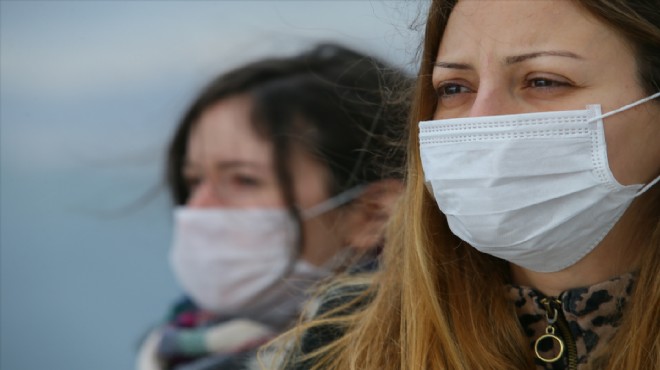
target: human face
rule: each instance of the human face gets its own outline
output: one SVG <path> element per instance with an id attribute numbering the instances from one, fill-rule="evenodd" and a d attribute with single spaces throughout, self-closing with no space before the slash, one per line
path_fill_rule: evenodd
<path id="1" fill-rule="evenodd" d="M 614 30 L 602 23 L 571 1 L 463 1 L 457 4 L 450 17 L 440 44 L 432 79 L 434 87 L 439 94 L 434 119 L 580 109 L 585 109 L 586 104 L 601 104 L 604 113 L 640 99 L 646 95 L 638 82 L 637 65 L 631 45 Z M 651 102 L 605 119 L 604 124 L 610 168 L 618 181 L 625 185 L 647 183 L 660 173 L 660 124 L 656 121 L 660 113 L 659 103 Z"/>
<path id="2" fill-rule="evenodd" d="M 248 95 L 240 95 L 221 100 L 206 110 L 195 125 L 188 139 L 188 147 L 183 173 L 190 187 L 190 197 L 185 205 L 192 208 L 282 208 L 286 206 L 274 166 L 272 142 L 256 134 L 251 118 L 251 101 Z M 326 186 L 329 175 L 327 169 L 296 144 L 292 148 L 290 167 L 293 171 L 293 188 L 296 199 L 296 206 L 302 209 L 310 208 L 328 198 L 329 194 Z M 339 245 L 337 238 L 331 236 L 321 219 L 304 221 L 302 230 L 305 242 L 301 257 L 315 264 L 322 264 L 336 252 Z"/>
<path id="3" fill-rule="evenodd" d="M 191 192 L 186 206 L 196 208 L 246 208 L 261 207 L 272 208 L 284 206 L 277 180 L 273 167 L 272 153 L 272 143 L 260 137 L 255 133 L 249 120 L 250 102 L 247 97 L 239 96 L 220 101 L 205 111 L 194 126 L 188 139 L 185 164 L 182 172 Z"/>
<path id="4" fill-rule="evenodd" d="M 191 195 L 187 203 L 188 207 L 211 208 L 277 208 L 286 207 L 274 167 L 272 142 L 256 133 L 250 118 L 251 102 L 248 96 L 229 97 L 217 103 L 203 113 L 188 138 L 188 148 L 183 174 L 191 188 Z M 299 206 L 306 208 L 326 198 L 325 186 L 322 182 L 326 177 L 318 174 L 324 172 L 322 167 L 306 155 L 293 155 L 293 166 L 299 174 L 293 182 L 300 183 L 295 189 Z"/>

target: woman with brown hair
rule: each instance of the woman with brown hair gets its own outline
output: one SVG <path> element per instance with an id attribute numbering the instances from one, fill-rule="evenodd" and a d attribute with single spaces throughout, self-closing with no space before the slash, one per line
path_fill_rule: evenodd
<path id="1" fill-rule="evenodd" d="M 386 159 L 393 165 L 403 166 L 404 150 L 391 143 L 399 136 L 409 110 L 409 101 L 399 97 L 399 88 L 410 85 L 411 79 L 402 71 L 374 57 L 334 43 L 323 43 L 295 55 L 258 59 L 216 76 L 197 96 L 184 114 L 171 140 L 166 161 L 166 179 L 174 205 L 174 234 L 170 256 L 172 270 L 185 296 L 169 309 L 168 317 L 146 336 L 136 360 L 136 368 L 142 370 L 199 370 L 244 369 L 252 364 L 257 347 L 294 325 L 312 286 L 346 268 L 371 269 L 381 246 L 385 221 L 402 188 L 400 172 L 385 170 L 381 163 Z"/>
<path id="2" fill-rule="evenodd" d="M 430 6 L 410 126 L 406 190 L 391 224 L 381 271 L 371 278 L 349 280 L 327 289 L 314 320 L 297 328 L 302 337 L 284 365 L 285 369 L 659 369 L 660 361 L 660 186 L 654 186 L 660 177 L 660 39 L 660 5 L 657 0 L 499 1 L 435 0 Z"/>

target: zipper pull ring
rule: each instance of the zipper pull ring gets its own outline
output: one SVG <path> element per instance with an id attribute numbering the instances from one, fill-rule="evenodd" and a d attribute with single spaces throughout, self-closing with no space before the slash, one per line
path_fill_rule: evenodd
<path id="1" fill-rule="evenodd" d="M 561 358 L 564 352 L 564 344 L 563 340 L 559 337 L 555 335 L 555 329 L 553 325 L 557 321 L 558 317 L 558 312 L 556 308 L 552 308 L 548 299 L 544 298 L 540 301 L 546 306 L 546 318 L 548 322 L 548 325 L 545 330 L 546 334 L 542 335 L 535 341 L 534 348 L 535 353 L 538 359 L 542 361 L 547 363 L 551 363 L 555 362 Z M 552 341 L 556 341 L 559 345 L 559 350 L 558 354 L 554 357 L 548 358 L 544 357 L 540 354 L 539 347 L 540 343 L 545 339 L 549 339 Z M 555 312 L 552 318 L 547 315 L 551 311 Z M 554 348 L 554 342 L 552 347 Z"/>

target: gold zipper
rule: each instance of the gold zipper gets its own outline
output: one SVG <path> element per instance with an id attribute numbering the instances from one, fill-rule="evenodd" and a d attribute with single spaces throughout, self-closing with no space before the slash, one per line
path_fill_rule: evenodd
<path id="1" fill-rule="evenodd" d="M 534 349 L 537 358 L 546 363 L 553 363 L 561 359 L 565 352 L 567 352 L 568 366 L 568 370 L 576 370 L 577 366 L 577 349 L 566 319 L 561 308 L 561 301 L 557 298 L 546 298 L 541 299 L 541 303 L 545 306 L 546 312 L 546 319 L 548 323 L 545 334 L 541 335 L 535 342 Z M 557 355 L 553 357 L 544 357 L 540 354 L 539 347 L 541 342 L 548 339 L 553 341 L 553 348 L 556 341 L 559 346 L 559 351 Z M 559 330 L 559 336 L 555 334 L 557 327 Z M 552 312 L 552 318 L 550 315 Z"/>

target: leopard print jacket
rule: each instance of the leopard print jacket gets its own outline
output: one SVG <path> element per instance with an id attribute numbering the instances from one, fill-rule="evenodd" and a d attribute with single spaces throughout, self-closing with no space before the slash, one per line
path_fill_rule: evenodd
<path id="1" fill-rule="evenodd" d="M 530 342 L 530 349 L 536 353 L 535 358 L 537 370 L 562 370 L 566 369 L 577 370 L 585 369 L 590 362 L 597 361 L 598 355 L 607 345 L 615 333 L 621 321 L 623 308 L 629 300 L 636 275 L 629 273 L 589 287 L 569 290 L 564 292 L 557 298 L 547 297 L 532 288 L 515 286 L 508 286 L 508 297 L 514 302 L 520 322 Z"/>
<path id="2" fill-rule="evenodd" d="M 507 295 L 516 308 L 519 320 L 530 342 L 530 350 L 534 352 L 535 346 L 542 358 L 551 359 L 558 356 L 555 362 L 544 362 L 536 357 L 536 370 L 583 370 L 592 365 L 600 368 L 597 361 L 598 354 L 603 352 L 620 324 L 624 307 L 629 300 L 635 279 L 635 274 L 629 273 L 589 287 L 572 289 L 564 292 L 557 298 L 552 299 L 531 288 L 515 286 L 507 286 Z M 330 326 L 320 326 L 309 329 L 302 338 L 301 345 L 293 358 L 309 353 L 330 343 L 343 335 L 343 329 Z M 342 287 L 320 299 L 315 314 L 318 315 L 352 301 L 366 286 L 361 287 Z M 283 368 L 289 370 L 306 370 L 310 368 L 313 360 L 298 362 L 298 361 L 269 368 Z M 548 318 L 545 313 L 551 311 L 550 319 L 555 319 L 551 330 L 557 338 L 545 337 L 536 344 L 537 340 L 548 333 Z M 276 364 L 281 360 L 268 354 L 266 363 Z M 556 339 L 560 339 L 565 351 L 558 357 L 559 343 Z M 357 307 L 368 303 L 369 299 L 363 302 L 358 302 Z M 348 308 L 349 312 L 358 307 Z M 260 368 L 255 365 L 250 370 Z"/>

